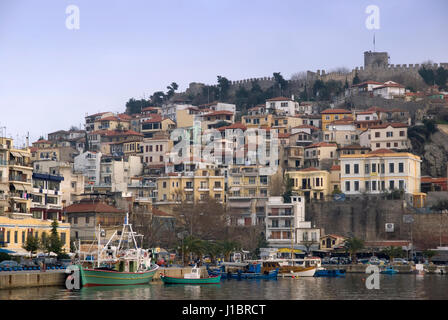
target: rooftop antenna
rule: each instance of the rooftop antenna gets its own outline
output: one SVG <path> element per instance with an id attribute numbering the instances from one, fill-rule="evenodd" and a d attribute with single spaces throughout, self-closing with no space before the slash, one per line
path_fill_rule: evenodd
<path id="1" fill-rule="evenodd" d="M 375 53 L 375 32 L 373 36 L 373 41 L 374 51 Z"/>

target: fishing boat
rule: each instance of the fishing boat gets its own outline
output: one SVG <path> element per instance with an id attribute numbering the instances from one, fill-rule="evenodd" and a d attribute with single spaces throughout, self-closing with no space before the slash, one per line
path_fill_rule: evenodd
<path id="1" fill-rule="evenodd" d="M 100 224 L 96 233 L 96 241 L 92 242 L 88 251 L 83 253 L 81 250 L 81 244 L 79 241 L 78 256 L 79 260 L 77 264 L 80 271 L 81 279 L 81 283 L 83 287 L 103 286 L 116 286 L 139 285 L 147 284 L 151 281 L 159 266 L 151 263 L 151 255 L 148 249 L 143 249 L 137 245 L 136 237 L 143 237 L 142 235 L 138 235 L 133 231 L 132 226 L 128 221 L 128 216 L 127 214 L 120 235 L 116 229 L 110 238 L 106 243 Z M 96 242 L 96 251 L 94 248 Z"/>
<path id="2" fill-rule="evenodd" d="M 317 268 L 319 269 L 315 271 L 314 277 L 345 277 L 346 273 L 346 270 L 344 269 L 331 269 Z"/>
<path id="3" fill-rule="evenodd" d="M 220 267 L 220 269 L 214 270 L 210 269 L 207 265 L 207 270 L 209 275 L 212 276 L 220 275 L 222 279 L 262 279 L 266 280 L 277 279 L 279 268 L 271 270 L 263 270 L 261 263 L 246 263 L 239 267 L 240 268 L 231 267 L 225 264 Z"/>
<path id="4" fill-rule="evenodd" d="M 183 278 L 167 276 L 163 274 L 162 273 L 160 277 L 162 281 L 166 284 L 213 284 L 220 283 L 221 276 L 220 275 L 205 277 L 201 278 L 200 274 L 200 270 L 196 265 L 192 268 L 191 273 L 185 274 Z"/>
<path id="5" fill-rule="evenodd" d="M 313 277 L 316 271 L 321 265 L 321 259 L 317 257 L 306 257 L 303 259 L 281 259 L 281 258 L 265 260 L 263 262 L 264 265 L 273 264 L 279 266 L 279 276 L 286 277 L 291 277 L 295 278 L 300 277 Z M 271 271 L 276 267 L 265 267 L 263 271 Z"/>
<path id="6" fill-rule="evenodd" d="M 391 266 L 386 267 L 383 271 L 382 269 L 380 272 L 382 274 L 390 274 L 390 275 L 398 273 L 398 270 L 395 269 Z"/>

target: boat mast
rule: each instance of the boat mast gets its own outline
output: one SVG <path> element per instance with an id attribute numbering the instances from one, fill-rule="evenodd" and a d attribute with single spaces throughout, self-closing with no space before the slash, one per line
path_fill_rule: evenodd
<path id="1" fill-rule="evenodd" d="M 101 231 L 100 224 L 98 224 L 98 229 L 97 242 L 98 240 L 97 249 L 97 266 L 100 267 L 100 243 Z"/>

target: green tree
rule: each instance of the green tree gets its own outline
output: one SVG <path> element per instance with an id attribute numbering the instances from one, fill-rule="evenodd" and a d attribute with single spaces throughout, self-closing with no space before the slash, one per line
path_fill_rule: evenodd
<path id="1" fill-rule="evenodd" d="M 430 263 L 432 258 L 432 257 L 437 254 L 436 253 L 436 252 L 432 250 L 424 250 L 422 253 L 423 256 L 427 258 Z"/>
<path id="2" fill-rule="evenodd" d="M 422 66 L 419 70 L 418 72 L 424 81 L 427 85 L 434 85 L 435 83 L 435 77 L 433 69 L 430 68 L 425 66 Z"/>
<path id="3" fill-rule="evenodd" d="M 166 96 L 167 100 L 171 99 L 174 95 L 176 91 L 178 88 L 178 84 L 174 82 L 172 82 L 168 87 L 167 85 L 168 92 L 167 90 Z"/>
<path id="4" fill-rule="evenodd" d="M 39 239 L 31 234 L 28 234 L 25 244 L 24 243 L 23 247 L 26 251 L 30 252 L 30 255 L 35 254 L 39 248 Z"/>
<path id="5" fill-rule="evenodd" d="M 361 82 L 359 76 L 358 77 L 358 73 L 356 70 L 355 75 L 352 82 L 353 85 L 358 84 Z"/>
<path id="6" fill-rule="evenodd" d="M 150 101 L 151 99 L 151 104 L 155 106 L 159 106 L 163 104 L 166 99 L 164 92 L 160 91 L 156 91 L 158 92 L 154 92 L 152 96 L 151 94 Z"/>
<path id="7" fill-rule="evenodd" d="M 56 219 L 52 222 L 51 227 L 52 227 L 50 235 L 49 244 L 49 251 L 53 252 L 59 255 L 60 254 L 62 253 L 62 248 L 64 244 L 62 242 L 60 238 L 57 230 L 58 226 L 58 223 Z"/>
<path id="8" fill-rule="evenodd" d="M 228 98 L 228 92 L 230 88 L 230 81 L 226 78 L 222 76 L 217 76 L 218 87 L 219 91 L 219 100 L 222 101 L 226 101 Z"/>
<path id="9" fill-rule="evenodd" d="M 284 203 L 291 203 L 292 189 L 294 185 L 294 180 L 289 178 L 290 177 L 286 175 L 285 178 L 285 189 L 286 189 L 282 196 L 283 196 Z"/>
<path id="10" fill-rule="evenodd" d="M 435 72 L 434 79 L 436 84 L 442 89 L 447 89 L 448 71 L 448 70 L 443 68 L 444 67 L 439 67 Z"/>
<path id="11" fill-rule="evenodd" d="M 352 259 L 352 261 L 357 261 L 357 257 L 356 256 L 357 252 L 358 252 L 364 248 L 364 242 L 362 239 L 358 239 L 358 238 L 353 237 L 348 239 L 345 242 L 344 247 L 347 252 L 349 252 Z"/>
<path id="12" fill-rule="evenodd" d="M 389 246 L 391 247 L 384 248 L 382 251 L 384 254 L 388 256 L 390 263 L 392 263 L 393 259 L 396 258 L 401 258 L 405 256 L 405 254 L 404 250 L 400 247 Z"/>
<path id="13" fill-rule="evenodd" d="M 278 88 L 278 95 L 281 96 L 283 95 L 283 91 L 287 88 L 288 83 L 283 77 L 280 73 L 281 72 L 275 72 L 277 73 L 273 73 L 273 75 L 275 83 L 274 85 L 277 90 Z"/>
<path id="14" fill-rule="evenodd" d="M 125 113 L 129 115 L 136 114 L 140 113 L 142 109 L 150 106 L 151 104 L 152 103 L 148 100 L 143 99 L 137 100 L 133 98 L 131 98 L 126 104 L 126 109 Z"/>
<path id="15" fill-rule="evenodd" d="M 225 261 L 230 261 L 230 257 L 231 253 L 238 249 L 239 249 L 239 243 L 235 241 L 229 240 L 223 240 L 225 241 L 220 241 L 220 245 L 222 249 L 222 253 L 223 253 L 225 257 Z"/>

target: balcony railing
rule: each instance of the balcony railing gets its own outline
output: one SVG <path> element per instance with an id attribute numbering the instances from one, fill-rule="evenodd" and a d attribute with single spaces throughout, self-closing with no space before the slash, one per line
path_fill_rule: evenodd
<path id="1" fill-rule="evenodd" d="M 20 182 L 31 183 L 31 179 L 29 178 L 23 177 L 25 176 L 15 175 L 10 175 L 9 178 L 10 181 L 12 182 L 16 181 L 14 182 Z"/>

